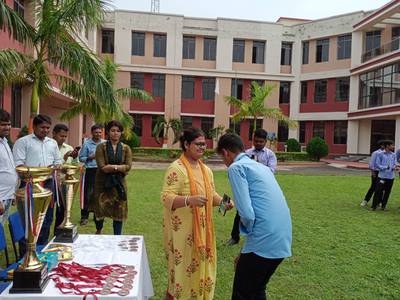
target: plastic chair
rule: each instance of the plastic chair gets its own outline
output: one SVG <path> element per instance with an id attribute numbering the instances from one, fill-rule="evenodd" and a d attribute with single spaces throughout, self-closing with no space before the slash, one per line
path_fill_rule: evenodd
<path id="1" fill-rule="evenodd" d="M 17 263 L 10 264 L 7 247 L 6 239 L 3 226 L 0 222 L 0 251 L 4 251 L 6 260 L 6 265 L 7 267 L 0 272 L 0 280 L 4 280 L 2 281 L 8 280 L 8 271 L 11 270 L 15 269 L 17 267 Z M 2 287 L 0 285 L 0 291 Z M 6 288 L 5 286 L 4 289 Z"/>

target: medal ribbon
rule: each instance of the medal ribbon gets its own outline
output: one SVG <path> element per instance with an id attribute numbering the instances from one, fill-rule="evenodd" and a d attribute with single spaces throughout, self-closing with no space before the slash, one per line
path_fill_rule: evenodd
<path id="1" fill-rule="evenodd" d="M 84 198 L 85 180 L 85 169 L 83 165 L 80 170 L 80 203 L 80 208 L 83 209 L 84 209 Z"/>

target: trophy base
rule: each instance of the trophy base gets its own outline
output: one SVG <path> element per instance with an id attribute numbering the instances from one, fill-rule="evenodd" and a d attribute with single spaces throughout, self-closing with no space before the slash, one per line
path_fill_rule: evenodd
<path id="1" fill-rule="evenodd" d="M 43 263 L 40 269 L 35 270 L 31 271 L 27 271 L 21 270 L 17 268 L 14 272 L 13 277 L 13 285 L 9 291 L 10 294 L 29 293 L 42 293 L 46 287 L 49 281 L 47 263 Z"/>
<path id="2" fill-rule="evenodd" d="M 78 238 L 77 225 L 73 225 L 73 227 L 71 228 L 57 228 L 56 233 L 56 238 L 55 236 L 54 242 L 65 243 L 72 243 L 76 240 L 77 236 Z"/>

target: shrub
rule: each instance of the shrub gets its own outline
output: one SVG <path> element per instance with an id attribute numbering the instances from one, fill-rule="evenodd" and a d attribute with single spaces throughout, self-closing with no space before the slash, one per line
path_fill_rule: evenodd
<path id="1" fill-rule="evenodd" d="M 310 140 L 310 141 L 307 146 L 306 150 L 309 155 L 314 159 L 318 161 L 321 159 L 319 158 L 326 156 L 328 153 L 328 146 L 325 140 L 324 140 L 319 137 L 315 137 Z"/>
<path id="2" fill-rule="evenodd" d="M 17 138 L 18 139 L 25 136 L 29 134 L 28 128 L 25 124 L 20 130 L 18 135 Z"/>
<path id="3" fill-rule="evenodd" d="M 169 148 L 147 147 L 137 147 L 139 148 L 134 148 L 132 152 L 133 152 L 134 156 L 139 157 L 156 157 L 167 158 L 172 159 L 177 158 L 181 155 L 182 151 L 180 148 Z M 214 150 L 208 148 L 205 152 L 204 157 L 208 157 L 214 153 Z"/>
<path id="4" fill-rule="evenodd" d="M 287 152 L 300 152 L 301 150 L 300 144 L 299 143 L 296 139 L 292 138 L 291 138 L 287 140 L 285 144 L 287 147 Z"/>
<path id="5" fill-rule="evenodd" d="M 123 140 L 123 143 L 127 144 L 131 149 L 135 148 L 140 147 L 140 139 L 135 132 L 132 132 L 132 134 L 130 138 L 126 139 Z"/>
<path id="6" fill-rule="evenodd" d="M 276 153 L 277 160 L 281 162 L 288 161 L 310 161 L 312 160 L 308 153 L 300 152 L 276 152 L 275 155 Z"/>

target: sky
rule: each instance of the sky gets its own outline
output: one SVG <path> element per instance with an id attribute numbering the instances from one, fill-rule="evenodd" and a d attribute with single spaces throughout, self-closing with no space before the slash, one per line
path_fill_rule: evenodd
<path id="1" fill-rule="evenodd" d="M 341 14 L 363 10 L 365 11 L 377 9 L 391 0 L 310 0 L 219 0 L 160 0 L 160 12 L 196 17 L 212 18 L 221 17 L 239 19 L 257 20 L 275 22 L 280 16 L 308 19 L 318 19 Z M 121 9 L 143 11 L 150 11 L 151 7 L 151 0 L 114 0 L 113 2 L 116 9 Z"/>

